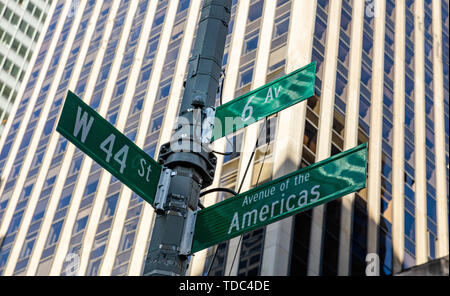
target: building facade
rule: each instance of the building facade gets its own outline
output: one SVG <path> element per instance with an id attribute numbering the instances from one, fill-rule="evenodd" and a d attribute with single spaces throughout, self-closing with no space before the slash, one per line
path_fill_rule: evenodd
<path id="1" fill-rule="evenodd" d="M 53 1 L 51 0 L 12 0 L 8 1 L 2 0 L 0 3 L 0 135 L 1 135 L 19 91 L 21 83 L 23 82 L 26 71 L 29 65 L 48 15 L 48 11 Z"/>
<path id="2" fill-rule="evenodd" d="M 375 0 L 371 1 L 341 0 L 234 0 L 223 61 L 224 80 L 216 103 L 229 101 L 313 61 L 317 61 L 315 96 L 214 143 L 214 151 L 235 151 L 219 158 L 212 187 L 226 187 L 242 192 L 365 142 L 369 143 L 367 188 L 199 252 L 190 258 L 189 275 L 366 275 L 366 258 L 375 258 L 381 275 L 390 275 L 447 255 L 449 242 L 448 142 L 449 138 L 448 0 Z M 160 145 L 169 141 L 177 115 L 201 7 L 202 0 L 162 0 L 60 1 L 51 4 L 48 21 L 31 62 L 0 143 L 0 275 L 141 275 L 155 215 L 152 207 L 56 132 L 55 128 L 67 91 L 71 90 L 156 160 Z M 207 206 L 229 197 L 227 193 L 202 196 L 202 203 Z"/>

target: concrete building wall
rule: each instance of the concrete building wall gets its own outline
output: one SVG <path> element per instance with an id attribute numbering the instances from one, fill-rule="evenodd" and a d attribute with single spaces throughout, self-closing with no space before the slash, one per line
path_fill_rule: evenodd
<path id="1" fill-rule="evenodd" d="M 251 232 L 197 253 L 190 260 L 189 275 L 364 275 L 367 254 L 377 254 L 381 275 L 391 275 L 448 254 L 448 123 L 448 56 L 443 49 L 448 47 L 448 1 L 404 1 L 378 0 L 371 2 L 344 0 L 241 0 L 233 2 L 223 64 L 225 73 L 221 99 L 224 103 L 312 62 L 317 61 L 316 83 L 314 96 L 214 143 L 214 150 L 238 153 L 218 156 L 215 178 L 210 188 L 227 187 L 242 192 L 365 142 L 369 143 L 367 188 L 329 203 Z M 201 7 L 202 0 L 126 1 L 53 1 L 22 85 L 0 141 L 0 275 L 141 275 L 151 234 L 154 216 L 152 207 L 56 132 L 55 128 L 67 91 L 71 90 L 151 156 L 157 158 L 160 145 L 169 140 L 175 123 Z M 201 198 L 206 207 L 227 198 L 228 194 L 213 193 Z"/>

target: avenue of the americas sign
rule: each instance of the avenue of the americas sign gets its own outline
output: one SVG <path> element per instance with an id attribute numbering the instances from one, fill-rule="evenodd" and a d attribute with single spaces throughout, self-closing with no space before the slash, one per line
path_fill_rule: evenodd
<path id="1" fill-rule="evenodd" d="M 56 130 L 118 179 L 152 205 L 155 197 L 162 168 L 158 163 L 106 120 L 74 94 L 69 91 L 64 104 Z"/>
<path id="2" fill-rule="evenodd" d="M 316 68 L 316 63 L 315 61 L 307 65 L 239 97 L 216 108 L 215 116 L 211 142 L 247 126 L 263 118 L 271 115 L 311 97 L 314 95 L 315 76 Z"/>
<path id="3" fill-rule="evenodd" d="M 268 224 L 328 202 L 366 187 L 366 177 L 367 143 L 361 145 L 299 170 L 238 195 L 230 198 L 199 211 L 197 217 L 192 248 L 193 253 Z"/>

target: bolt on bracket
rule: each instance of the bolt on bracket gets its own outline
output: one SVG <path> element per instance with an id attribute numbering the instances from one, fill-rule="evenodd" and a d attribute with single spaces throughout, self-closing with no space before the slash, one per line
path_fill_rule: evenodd
<path id="1" fill-rule="evenodd" d="M 157 212 L 165 212 L 164 207 L 167 199 L 169 186 L 170 186 L 171 178 L 173 175 L 172 170 L 164 167 L 161 173 L 161 174 L 158 185 L 158 189 L 156 194 L 154 203 L 154 207 Z"/>
<path id="2" fill-rule="evenodd" d="M 179 254 L 187 256 L 191 254 L 191 251 L 193 239 L 195 228 L 196 219 L 198 211 L 199 210 L 195 211 L 188 211 L 186 215 L 186 219 L 182 238 L 179 249 Z"/>

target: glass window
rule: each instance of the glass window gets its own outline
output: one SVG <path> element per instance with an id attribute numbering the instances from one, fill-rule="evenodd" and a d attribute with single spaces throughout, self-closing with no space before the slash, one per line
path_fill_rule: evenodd
<path id="1" fill-rule="evenodd" d="M 86 186 L 85 192 L 84 196 L 86 196 L 96 191 L 98 183 L 98 180 L 96 180 Z"/>
<path id="2" fill-rule="evenodd" d="M 404 232 L 405 230 L 405 235 L 413 241 L 415 241 L 415 220 L 413 216 L 407 211 L 405 211 L 405 227 Z"/>
<path id="3" fill-rule="evenodd" d="M 252 80 L 253 72 L 253 68 L 250 69 L 242 73 L 241 74 L 240 80 L 239 87 L 241 87 L 251 82 Z"/>
<path id="4" fill-rule="evenodd" d="M 349 49 L 347 45 L 343 42 L 341 40 L 339 43 L 339 47 L 338 54 L 339 60 L 347 66 L 347 58 L 349 53 Z"/>
<path id="5" fill-rule="evenodd" d="M 160 129 L 163 121 L 163 116 L 161 116 L 157 117 L 158 118 L 152 120 L 152 125 L 151 123 L 152 129 L 151 127 L 151 132 L 154 132 Z"/>
<path id="6" fill-rule="evenodd" d="M 33 240 L 26 242 L 27 243 L 23 246 L 22 251 L 20 257 L 21 258 L 19 259 L 24 258 L 30 255 L 34 245 L 35 240 L 33 238 Z"/>
<path id="7" fill-rule="evenodd" d="M 319 40 L 323 41 L 326 31 L 326 23 L 320 18 L 316 18 L 315 29 L 314 34 L 317 38 Z"/>
<path id="8" fill-rule="evenodd" d="M 100 266 L 101 260 L 97 260 L 96 262 L 92 263 L 92 264 L 89 271 L 89 275 L 92 276 L 98 275 L 97 274 Z"/>
<path id="9" fill-rule="evenodd" d="M 153 28 L 163 23 L 165 16 L 165 10 L 160 10 L 162 11 L 158 12 L 156 16 L 155 15 L 155 19 L 154 22 L 152 26 Z"/>
<path id="10" fill-rule="evenodd" d="M 259 36 L 257 35 L 252 38 L 248 40 L 246 40 L 246 45 L 245 52 L 243 53 L 247 53 L 251 51 L 256 49 L 257 48 Z"/>
<path id="11" fill-rule="evenodd" d="M 169 96 L 170 91 L 171 87 L 171 86 L 170 82 L 169 84 L 162 87 L 160 87 L 160 91 L 159 100 L 160 100 Z"/>
<path id="12" fill-rule="evenodd" d="M 42 136 L 46 136 L 50 134 L 53 129 L 54 124 L 56 119 L 56 117 L 55 117 L 49 121 L 48 120 L 44 128 L 44 135 Z"/>
<path id="13" fill-rule="evenodd" d="M 113 125 L 114 125 L 117 119 L 118 113 L 116 112 L 108 116 L 108 121 Z"/>
<path id="14" fill-rule="evenodd" d="M 0 268 L 6 265 L 6 263 L 8 259 L 11 248 L 7 248 L 9 249 L 2 250 L 0 258 Z"/>
<path id="15" fill-rule="evenodd" d="M 181 0 L 179 4 L 177 13 L 178 13 L 188 8 L 190 3 L 190 0 Z"/>
<path id="16" fill-rule="evenodd" d="M 60 199 L 60 201 L 58 205 L 58 209 L 60 209 L 68 205 L 69 205 L 72 194 L 70 192 L 69 194 L 64 196 L 64 197 Z"/>
<path id="17" fill-rule="evenodd" d="M 243 138 L 243 134 L 241 131 L 239 134 L 235 135 L 229 141 L 227 136 L 226 147 L 225 153 L 231 153 L 232 151 L 232 154 L 224 156 L 224 163 L 233 159 L 234 159 L 240 155 L 240 153 L 242 145 Z"/>
<path id="18" fill-rule="evenodd" d="M 156 150 L 156 144 L 154 144 L 150 146 L 143 150 L 151 157 L 154 157 Z"/>
<path id="19" fill-rule="evenodd" d="M 427 215 L 432 221 L 436 221 L 436 202 L 428 193 L 427 195 Z"/>
<path id="20" fill-rule="evenodd" d="M 410 96 L 412 96 L 414 89 L 414 81 L 411 79 L 410 79 L 408 75 L 405 75 L 405 89 L 406 93 Z"/>
<path id="21" fill-rule="evenodd" d="M 139 82 L 140 83 L 142 83 L 149 80 L 152 69 L 150 67 L 150 69 L 145 71 L 141 73 L 141 78 Z"/>
<path id="22" fill-rule="evenodd" d="M 276 24 L 275 26 L 274 35 L 273 37 L 277 37 L 282 35 L 288 31 L 289 27 L 289 18 L 287 18 L 281 22 Z"/>
<path id="23" fill-rule="evenodd" d="M 434 258 L 435 258 L 435 248 L 436 238 L 433 234 L 433 233 L 428 230 L 429 253 L 429 257 Z"/>
<path id="24" fill-rule="evenodd" d="M 250 6 L 249 11 L 248 18 L 248 22 L 251 22 L 261 17 L 263 9 L 264 1 L 261 0 L 257 2 Z"/>
<path id="25" fill-rule="evenodd" d="M 371 87 L 370 83 L 371 77 L 371 70 L 364 64 L 366 63 L 362 63 L 361 66 L 361 80 L 366 86 Z"/>
<path id="26" fill-rule="evenodd" d="M 33 220 L 37 220 L 43 217 L 45 212 L 45 210 L 47 203 L 48 199 L 47 198 L 43 200 L 41 200 L 39 201 L 36 207 L 34 217 L 33 215 Z"/>
<path id="27" fill-rule="evenodd" d="M 75 233 L 77 233 L 83 230 L 85 227 L 87 223 L 88 219 L 89 216 L 87 215 L 77 220 L 75 226 Z"/>
<path id="28" fill-rule="evenodd" d="M 116 91 L 114 96 L 116 97 L 120 96 L 124 93 L 126 85 L 126 81 L 123 82 L 116 86 Z"/>
<path id="29" fill-rule="evenodd" d="M 119 193 L 118 193 L 114 195 L 110 197 L 109 197 L 105 200 L 104 211 L 103 209 L 102 219 L 109 218 L 107 217 L 111 217 L 114 215 L 118 197 L 119 195 Z"/>
<path id="30" fill-rule="evenodd" d="M 37 154 L 34 159 L 34 161 L 32 165 L 32 169 L 33 168 L 41 164 L 42 163 L 43 155 L 44 157 L 44 152 Z"/>
<path id="31" fill-rule="evenodd" d="M 345 9 L 342 9 L 341 12 L 341 26 L 344 31 L 349 32 L 350 28 L 351 21 L 351 17 Z"/>
<path id="32" fill-rule="evenodd" d="M 21 196 L 21 199 L 24 199 L 29 197 L 32 191 L 33 185 L 35 184 L 32 184 L 24 188 Z"/>
<path id="33" fill-rule="evenodd" d="M 393 77 L 393 67 L 394 63 L 392 59 L 388 56 L 390 55 L 385 55 L 384 65 L 385 64 L 384 70 L 387 75 L 392 79 Z"/>
<path id="34" fill-rule="evenodd" d="M 52 225 L 48 239 L 47 246 L 49 246 L 57 242 L 57 241 L 59 237 L 64 220 L 60 220 Z"/>
<path id="35" fill-rule="evenodd" d="M 392 263 L 393 265 L 392 256 L 392 240 L 390 236 L 383 231 L 380 231 L 380 239 L 379 241 L 380 245 L 379 249 L 380 255 L 380 261 L 382 264 L 381 274 L 389 275 L 392 274 Z M 383 220 L 385 219 L 380 219 Z"/>
<path id="36" fill-rule="evenodd" d="M 67 141 L 65 140 L 59 143 L 58 154 L 59 154 L 65 151 L 65 149 L 67 145 Z"/>
<path id="37" fill-rule="evenodd" d="M 72 162 L 72 168 L 70 170 L 70 175 L 75 173 L 79 171 L 80 169 L 83 158 L 84 157 L 80 156 Z"/>
<path id="38" fill-rule="evenodd" d="M 17 213 L 14 214 L 8 229 L 7 234 L 13 233 L 14 232 L 19 228 L 24 211 L 25 210 L 22 210 Z"/>
<path id="39" fill-rule="evenodd" d="M 345 95 L 343 97 L 344 91 L 346 88 L 347 82 L 345 78 L 338 72 L 337 71 L 336 84 L 336 93 L 342 100 L 346 100 Z M 345 110 L 345 109 L 346 108 L 342 109 Z"/>
<path id="40" fill-rule="evenodd" d="M 111 63 L 107 65 L 102 68 L 100 76 L 100 81 L 102 81 L 106 79 L 107 79 L 111 65 Z"/>
<path id="41" fill-rule="evenodd" d="M 142 110 L 143 103 L 143 99 L 141 99 L 137 101 L 133 107 L 132 112 L 132 114 L 136 114 L 135 113 Z"/>
<path id="42" fill-rule="evenodd" d="M 135 232 L 131 232 L 124 236 L 120 250 L 121 251 L 123 251 L 128 249 L 132 247 L 134 240 L 134 238 Z"/>

